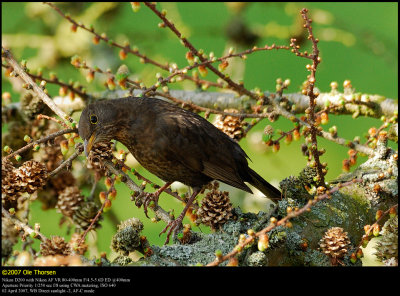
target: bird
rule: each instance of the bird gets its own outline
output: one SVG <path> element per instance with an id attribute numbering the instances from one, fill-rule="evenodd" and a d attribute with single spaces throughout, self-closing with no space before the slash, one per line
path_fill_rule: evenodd
<path id="1" fill-rule="evenodd" d="M 90 104 L 82 111 L 78 126 L 78 132 L 84 143 L 86 157 L 95 143 L 116 140 L 125 145 L 138 162 L 147 170 L 167 183 L 151 195 L 151 199 L 157 203 L 160 194 L 174 182 L 178 181 L 192 188 L 193 191 L 182 212 L 177 219 L 173 220 L 161 231 L 160 235 L 169 229 L 165 243 L 167 244 L 172 231 L 177 232 L 180 227 L 186 212 L 204 186 L 213 180 L 217 180 L 250 193 L 254 193 L 244 182 L 251 184 L 271 199 L 281 199 L 281 192 L 249 167 L 248 162 L 249 157 L 236 141 L 220 130 L 206 119 L 199 115 L 174 104 L 158 98 L 129 96 L 129 97 L 96 101 Z"/>

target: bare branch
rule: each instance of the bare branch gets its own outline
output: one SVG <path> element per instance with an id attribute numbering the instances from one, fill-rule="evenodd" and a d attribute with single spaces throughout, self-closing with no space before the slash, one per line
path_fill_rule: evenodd
<path id="1" fill-rule="evenodd" d="M 18 227 L 19 227 L 28 235 L 34 234 L 35 236 L 35 238 L 37 238 L 43 242 L 49 239 L 40 232 L 33 229 L 27 224 L 22 222 L 18 219 L 10 214 L 7 210 L 2 207 L 2 216 L 3 216 L 10 221 L 15 225 Z"/>
<path id="2" fill-rule="evenodd" d="M 80 155 L 83 151 L 83 145 L 82 143 L 78 143 L 75 148 L 76 150 L 69 158 L 60 164 L 60 166 L 55 169 L 51 172 L 49 173 L 49 177 L 52 177 L 59 173 L 63 168 L 68 167 L 72 165 L 72 161 Z"/>
<path id="3" fill-rule="evenodd" d="M 25 146 L 10 154 L 3 157 L 3 159 L 7 159 L 12 157 L 18 154 L 20 154 L 28 150 L 38 144 L 44 143 L 55 138 L 64 134 L 77 132 L 78 130 L 75 128 L 71 128 L 73 129 L 66 129 L 58 131 L 40 139 L 31 142 Z"/>
<path id="4" fill-rule="evenodd" d="M 30 75 L 26 73 L 26 72 L 20 65 L 13 57 L 10 51 L 2 47 L 2 56 L 13 69 L 18 76 L 22 78 L 22 80 L 29 86 L 27 87 L 32 89 L 46 105 L 64 121 L 68 124 L 74 123 L 74 120 L 58 107 L 53 101 L 32 79 Z"/>

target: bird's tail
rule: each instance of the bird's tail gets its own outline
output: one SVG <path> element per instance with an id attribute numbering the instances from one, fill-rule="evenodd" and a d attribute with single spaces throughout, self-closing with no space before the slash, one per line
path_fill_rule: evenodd
<path id="1" fill-rule="evenodd" d="M 254 186 L 258 189 L 269 198 L 272 199 L 281 199 L 281 193 L 280 191 L 265 180 L 253 170 L 249 167 L 248 172 L 251 179 L 252 180 L 248 180 L 249 183 Z"/>

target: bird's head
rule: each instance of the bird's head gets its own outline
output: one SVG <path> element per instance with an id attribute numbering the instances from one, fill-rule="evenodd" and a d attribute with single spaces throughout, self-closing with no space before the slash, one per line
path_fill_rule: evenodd
<path id="1" fill-rule="evenodd" d="M 109 141 L 115 137 L 115 129 L 118 125 L 118 112 L 116 108 L 115 104 L 109 101 L 101 101 L 89 105 L 84 109 L 80 117 L 78 129 L 79 135 L 84 141 L 84 148 L 85 154 L 87 157 L 94 144 L 98 142 L 105 142 Z"/>

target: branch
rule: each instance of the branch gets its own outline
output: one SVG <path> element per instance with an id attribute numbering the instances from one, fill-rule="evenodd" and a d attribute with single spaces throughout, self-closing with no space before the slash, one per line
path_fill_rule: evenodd
<path id="1" fill-rule="evenodd" d="M 310 75 L 308 75 L 307 86 L 308 87 L 301 92 L 309 97 L 309 106 L 306 110 L 307 121 L 309 124 L 309 129 L 311 138 L 310 153 L 310 158 L 313 157 L 315 161 L 315 165 L 317 173 L 316 179 L 318 184 L 321 186 L 323 186 L 325 182 L 325 177 L 326 171 L 320 161 L 320 153 L 318 150 L 317 133 L 318 135 L 318 127 L 316 123 L 316 115 L 315 113 L 316 99 L 319 95 L 319 91 L 314 91 L 316 79 L 317 68 L 322 59 L 319 56 L 319 50 L 317 45 L 319 40 L 315 37 L 312 31 L 311 21 L 308 17 L 308 10 L 304 8 L 301 12 L 301 15 L 304 21 L 304 27 L 307 28 L 308 34 L 308 39 L 312 41 L 312 46 L 313 54 L 308 56 L 312 61 L 312 65 L 308 64 L 306 67 L 309 72 L 310 70 Z M 298 51 L 299 46 L 295 46 L 296 39 L 292 38 L 290 44 L 293 48 L 293 52 L 301 56 L 301 55 Z"/>
<path id="2" fill-rule="evenodd" d="M 345 139 L 343 138 L 337 137 L 333 137 L 329 132 L 322 131 L 324 130 L 320 131 L 318 135 L 321 136 L 326 139 L 334 142 L 338 144 L 346 147 L 350 147 L 354 149 L 367 155 L 371 155 L 375 152 L 374 151 L 373 149 Z M 297 118 L 291 113 L 279 106 L 275 101 L 276 100 L 272 100 L 272 103 L 275 104 L 275 108 L 278 113 L 283 116 L 289 119 L 289 120 L 293 120 L 304 126 L 309 127 L 310 127 L 310 125 L 302 120 Z"/>
<path id="3" fill-rule="evenodd" d="M 316 100 L 316 111 L 323 110 L 328 104 L 341 105 L 343 107 L 339 110 L 335 110 L 336 114 L 347 115 L 352 115 L 358 112 L 358 115 L 366 116 L 375 118 L 379 118 L 382 116 L 390 117 L 394 116 L 398 108 L 398 104 L 397 100 L 392 99 L 379 95 L 364 94 L 358 93 L 341 93 L 333 89 L 331 92 L 324 93 L 320 93 Z M 295 114 L 304 113 L 307 107 L 308 103 L 307 97 L 299 93 L 287 94 L 284 96 L 287 97 L 289 101 L 295 104 L 295 106 L 292 110 Z"/>
<path id="4" fill-rule="evenodd" d="M 40 232 L 33 229 L 28 225 L 22 222 L 18 219 L 10 214 L 7 210 L 2 207 L 2 215 L 16 226 L 22 229 L 24 232 L 25 233 L 29 235 L 34 234 L 36 239 L 37 238 L 43 242 L 49 239 Z"/>
<path id="5" fill-rule="evenodd" d="M 63 88 L 65 88 L 69 90 L 74 93 L 78 94 L 81 98 L 86 99 L 90 98 L 91 96 L 86 93 L 79 88 L 75 88 L 72 83 L 67 84 L 59 80 L 57 76 L 55 75 L 50 78 L 44 78 L 41 72 L 36 75 L 31 73 L 27 73 L 32 79 L 41 81 L 45 81 L 46 83 L 50 83 L 58 85 Z M 2 64 L 2 67 L 8 69 L 6 68 L 11 68 L 13 67 L 9 66 Z"/>
<path id="6" fill-rule="evenodd" d="M 117 169 L 111 161 L 107 160 L 104 164 L 110 172 L 116 175 L 122 175 L 121 181 L 125 183 L 129 189 L 130 189 L 140 195 L 143 193 L 143 190 L 138 186 L 135 183 L 126 173 L 119 169 Z M 168 224 L 168 223 L 172 221 L 170 216 L 168 212 L 163 209 L 157 204 L 155 207 L 150 207 L 158 218 L 162 220 Z"/>
<path id="7" fill-rule="evenodd" d="M 80 155 L 83 151 L 83 145 L 82 143 L 78 143 L 75 148 L 76 150 L 69 158 L 60 164 L 60 166 L 55 169 L 51 172 L 49 173 L 49 177 L 52 177 L 59 173 L 63 168 L 68 167 L 72 165 L 72 161 Z"/>
<path id="8" fill-rule="evenodd" d="M 61 130 L 57 132 L 51 134 L 38 140 L 30 142 L 30 143 L 14 152 L 2 158 L 4 159 L 2 160 L 10 158 L 18 154 L 20 154 L 24 152 L 38 144 L 44 143 L 48 141 L 64 134 L 77 132 L 77 129 L 75 128 L 71 128 L 73 129 L 67 129 Z"/>
<path id="9" fill-rule="evenodd" d="M 202 63 L 207 61 L 207 60 L 200 51 L 199 51 L 189 42 L 187 38 L 183 36 L 173 23 L 166 18 L 164 13 L 157 10 L 155 4 L 148 2 L 143 3 L 152 10 L 163 22 L 180 40 L 186 48 L 188 48 L 193 55 L 198 57 Z M 257 100 L 259 99 L 258 95 L 248 90 L 242 85 L 238 84 L 231 80 L 229 76 L 222 73 L 212 65 L 208 63 L 206 66 L 208 68 L 214 73 L 228 84 L 229 88 L 241 94 L 246 95 L 253 98 L 253 99 Z"/>
<path id="10" fill-rule="evenodd" d="M 239 109 L 243 109 L 245 103 L 250 101 L 247 96 L 242 96 L 238 97 L 231 93 L 209 92 L 190 91 L 180 90 L 170 90 L 170 94 L 177 100 L 170 99 L 176 102 L 179 100 L 187 103 L 192 107 L 202 112 L 207 112 L 217 114 L 227 115 L 236 117 L 251 118 L 268 118 L 268 114 L 262 113 L 258 114 L 250 113 L 231 113 L 211 108 L 230 109 L 230 108 Z M 348 147 L 350 146 L 354 149 L 367 155 L 371 155 L 373 153 L 373 149 L 348 140 L 340 137 L 333 137 L 329 132 L 321 131 L 319 136 L 343 146 Z M 272 105 L 276 112 L 288 119 L 297 121 L 301 125 L 309 127 L 309 124 L 295 117 L 294 114 L 279 106 L 274 100 L 270 100 Z M 123 97 L 127 95 L 127 91 L 116 91 L 114 92 L 108 92 L 98 96 L 109 98 L 108 99 Z M 309 98 L 301 94 L 295 93 L 285 95 L 288 99 L 293 98 L 301 99 L 308 107 Z M 396 106 L 396 109 L 392 109 L 392 115 L 397 109 L 397 105 L 395 101 L 391 99 L 385 99 L 391 102 L 386 104 Z M 133 96 L 139 96 L 142 94 L 142 90 L 133 90 Z M 165 99 L 165 96 L 158 93 L 155 94 L 154 98 Z M 326 94 L 325 98 L 330 98 L 329 94 Z M 268 96 L 268 91 L 264 93 Z M 303 111 L 307 108 L 306 106 Z"/>
<path id="11" fill-rule="evenodd" d="M 69 90 L 73 93 L 75 93 L 81 97 L 83 99 L 87 99 L 91 97 L 90 95 L 80 89 L 73 86 L 74 85 L 70 83 L 68 84 L 63 82 L 58 79 L 57 76 L 50 78 L 46 78 L 41 75 L 37 75 L 29 73 L 27 74 L 33 78 L 33 79 L 42 81 L 46 81 L 46 82 L 58 85 L 63 88 L 65 88 Z"/>
<path id="12" fill-rule="evenodd" d="M 369 240 L 368 238 L 371 236 L 375 226 L 379 226 L 379 224 L 391 211 L 395 210 L 398 206 L 398 204 L 395 205 L 384 212 L 381 215 L 371 226 L 370 224 L 368 229 L 369 230 L 367 230 L 359 243 L 356 248 L 356 250 L 359 250 L 363 244 L 364 239 L 366 239 L 368 242 Z"/>
<path id="13" fill-rule="evenodd" d="M 360 110 L 360 115 L 376 118 L 383 116 L 390 117 L 394 116 L 398 109 L 398 104 L 397 100 L 384 97 L 380 95 L 358 94 L 359 102 L 353 100 L 355 94 L 345 94 L 337 91 L 333 92 L 320 93 L 316 100 L 316 106 L 315 111 L 323 110 L 327 104 L 332 104 L 339 105 L 344 103 L 343 109 L 335 110 L 336 114 L 343 115 L 353 115 L 359 107 L 362 102 L 368 104 L 368 108 L 363 105 Z M 266 118 L 267 114 L 235 113 L 231 114 L 225 113 L 220 110 L 227 109 L 244 109 L 246 103 L 256 104 L 256 100 L 251 99 L 247 96 L 239 96 L 233 93 L 183 90 L 168 90 L 171 96 L 187 103 L 196 105 L 212 111 L 211 113 L 222 114 L 233 116 L 251 118 Z M 308 96 L 298 93 L 289 93 L 283 95 L 294 105 L 290 111 L 294 114 L 303 114 L 308 107 L 309 103 Z M 114 92 L 108 92 L 96 95 L 96 97 L 119 98 L 127 95 L 128 91 L 119 90 Z M 133 90 L 133 96 L 139 96 L 144 92 L 141 90 Z M 161 99 L 166 97 L 157 92 L 154 97 Z M 265 91 L 265 96 L 269 96 L 271 92 Z"/>
<path id="14" fill-rule="evenodd" d="M 151 64 L 159 68 L 168 72 L 170 71 L 170 63 L 163 64 L 149 58 L 144 54 L 140 53 L 136 46 L 131 48 L 128 42 L 124 45 L 123 45 L 116 42 L 105 34 L 100 34 L 96 32 L 92 26 L 88 27 L 81 23 L 76 21 L 68 14 L 64 14 L 57 6 L 52 3 L 48 2 L 43 3 L 48 5 L 64 18 L 71 23 L 74 28 L 80 28 L 94 35 L 95 45 L 101 40 L 105 42 L 109 45 L 120 49 L 124 56 L 128 53 L 140 58 L 140 62 L 146 64 Z M 184 79 L 193 81 L 197 84 L 206 84 L 218 87 L 223 87 L 220 84 L 213 82 L 200 79 L 186 75 L 181 75 Z"/>
<path id="15" fill-rule="evenodd" d="M 58 107 L 50 97 L 33 81 L 31 77 L 20 65 L 13 57 L 10 51 L 2 47 L 2 56 L 13 69 L 16 74 L 21 77 L 24 82 L 28 85 L 26 89 L 32 89 L 45 104 L 56 114 L 65 122 L 68 124 L 74 123 L 74 120 Z"/>

